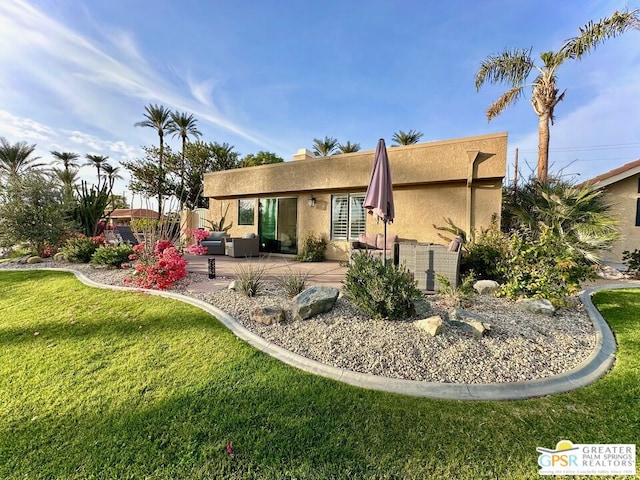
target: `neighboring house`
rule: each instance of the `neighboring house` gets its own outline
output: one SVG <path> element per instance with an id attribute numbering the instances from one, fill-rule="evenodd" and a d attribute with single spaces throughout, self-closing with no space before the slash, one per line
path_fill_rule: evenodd
<path id="1" fill-rule="evenodd" d="M 344 260 L 348 256 L 349 240 L 356 239 L 360 233 L 381 233 L 384 225 L 365 213 L 362 205 L 374 159 L 374 150 L 315 158 L 310 151 L 303 149 L 293 156 L 295 161 L 208 173 L 204 176 L 204 195 L 210 198 L 209 219 L 218 222 L 221 212 L 229 206 L 226 223 L 234 222 L 229 234 L 234 237 L 253 232 L 259 235 L 261 251 L 294 254 L 298 252 L 303 238 L 309 232 L 325 235 L 330 241 L 327 258 Z M 507 133 L 487 135 L 387 148 L 394 187 L 395 219 L 388 227 L 388 235 L 398 235 L 400 241 L 445 243 L 434 226 L 445 226 L 448 219 L 467 232 L 488 226 L 494 216 L 500 219 L 502 186 L 505 170 L 507 150 Z"/>
<path id="2" fill-rule="evenodd" d="M 115 209 L 109 216 L 107 227 L 130 225 L 133 219 L 158 219 L 158 212 L 153 210 L 147 209 L 139 208 L 137 209 Z M 162 218 L 166 218 L 163 214 Z"/>
<path id="3" fill-rule="evenodd" d="M 602 252 L 602 257 L 604 261 L 620 264 L 622 260 L 622 252 L 626 250 L 632 251 L 640 248 L 640 159 L 597 176 L 587 181 L 595 186 L 603 189 L 610 204 L 612 213 L 619 222 L 618 227 L 621 237 L 614 245 L 612 250 Z"/>

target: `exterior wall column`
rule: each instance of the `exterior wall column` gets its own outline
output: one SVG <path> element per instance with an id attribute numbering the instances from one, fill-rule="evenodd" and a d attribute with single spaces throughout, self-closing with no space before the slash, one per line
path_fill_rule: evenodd
<path id="1" fill-rule="evenodd" d="M 472 235 L 472 229 L 474 228 L 473 195 L 473 185 L 475 164 L 479 157 L 480 151 L 476 150 L 471 151 L 467 151 L 468 159 L 469 159 L 467 177 L 467 190 L 466 213 L 466 221 L 465 228 L 467 239 L 470 239 Z"/>

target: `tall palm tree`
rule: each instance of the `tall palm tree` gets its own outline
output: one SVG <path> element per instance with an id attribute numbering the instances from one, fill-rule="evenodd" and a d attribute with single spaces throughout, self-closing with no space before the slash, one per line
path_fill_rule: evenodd
<path id="1" fill-rule="evenodd" d="M 485 83 L 510 85 L 510 89 L 501 96 L 487 109 L 486 116 L 489 121 L 496 117 L 508 106 L 514 103 L 523 96 L 525 87 L 531 86 L 532 90 L 531 102 L 535 113 L 539 117 L 538 126 L 539 142 L 538 149 L 537 180 L 545 183 L 548 179 L 548 162 L 550 127 L 554 122 L 554 110 L 557 104 L 563 100 L 566 90 L 561 92 L 556 85 L 556 74 L 559 67 L 567 60 L 581 58 L 607 39 L 621 35 L 631 29 L 640 30 L 640 8 L 630 12 L 626 10 L 621 12 L 615 11 L 612 16 L 601 20 L 597 23 L 590 22 L 580 29 L 580 34 L 566 41 L 557 52 L 550 51 L 541 53 L 541 65 L 536 65 L 531 56 L 531 49 L 505 49 L 501 54 L 488 56 L 481 64 L 475 76 L 475 86 L 478 91 Z M 532 83 L 527 83 L 528 78 L 535 69 L 536 75 Z"/>
<path id="2" fill-rule="evenodd" d="M 107 156 L 91 154 L 87 154 L 85 159 L 89 160 L 84 164 L 89 166 L 93 166 L 97 169 L 98 185 L 98 189 L 100 189 L 101 177 L 101 172 L 109 157 Z"/>
<path id="3" fill-rule="evenodd" d="M 325 136 L 323 140 L 315 138 L 312 140 L 314 141 L 313 148 L 313 153 L 317 156 L 324 157 L 329 156 L 335 154 L 338 144 L 338 140 L 327 136 Z"/>
<path id="4" fill-rule="evenodd" d="M 108 163 L 104 163 L 102 166 L 102 170 L 107 179 L 109 183 L 109 190 L 112 190 L 114 185 L 115 181 L 119 179 L 124 179 L 118 172 L 120 169 L 120 167 L 115 167 Z"/>
<path id="5" fill-rule="evenodd" d="M 18 178 L 20 174 L 42 167 L 44 164 L 36 162 L 41 158 L 33 156 L 37 144 L 30 145 L 25 142 L 18 142 L 14 144 L 9 143 L 6 138 L 0 136 L 0 178 L 11 179 Z"/>
<path id="6" fill-rule="evenodd" d="M 65 171 L 69 171 L 71 167 L 76 168 L 80 166 L 76 160 L 79 158 L 79 154 L 71 152 L 65 152 L 51 151 L 51 154 L 63 164 Z"/>
<path id="7" fill-rule="evenodd" d="M 349 141 L 348 141 L 344 144 L 338 144 L 337 149 L 342 153 L 351 153 L 358 152 L 360 149 L 360 144 L 358 143 L 353 143 L 353 144 Z"/>
<path id="8" fill-rule="evenodd" d="M 158 211 L 158 218 L 161 218 L 162 212 L 162 183 L 164 183 L 164 167 L 163 163 L 164 143 L 164 136 L 171 126 L 173 122 L 171 118 L 171 111 L 163 106 L 152 104 L 145 106 L 144 120 L 140 122 L 135 123 L 135 126 L 152 128 L 156 130 L 159 138 L 159 166 Z"/>
<path id="9" fill-rule="evenodd" d="M 399 145 L 409 145 L 418 143 L 418 142 L 423 135 L 423 133 L 412 129 L 407 132 L 400 130 L 394 133 L 391 140 L 395 142 Z"/>
<path id="10" fill-rule="evenodd" d="M 60 182 L 63 188 L 63 198 L 66 203 L 69 204 L 73 201 L 73 187 L 78 179 L 78 169 L 69 165 L 67 168 L 57 168 L 55 166 L 52 170 L 54 179 Z"/>
<path id="11" fill-rule="evenodd" d="M 172 111 L 171 116 L 172 123 L 168 126 L 168 132 L 173 134 L 173 137 L 180 136 L 182 140 L 182 146 L 180 172 L 180 211 L 183 208 L 185 160 L 185 148 L 189 135 L 190 135 L 197 139 L 201 136 L 201 132 L 198 130 L 196 125 L 197 121 L 192 114 L 173 112 Z"/>

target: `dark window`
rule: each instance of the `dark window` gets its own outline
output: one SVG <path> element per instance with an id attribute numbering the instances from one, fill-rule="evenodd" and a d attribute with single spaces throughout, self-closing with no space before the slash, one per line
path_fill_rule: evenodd
<path id="1" fill-rule="evenodd" d="M 640 198 L 638 198 L 636 202 L 636 217 L 635 226 L 640 226 Z"/>

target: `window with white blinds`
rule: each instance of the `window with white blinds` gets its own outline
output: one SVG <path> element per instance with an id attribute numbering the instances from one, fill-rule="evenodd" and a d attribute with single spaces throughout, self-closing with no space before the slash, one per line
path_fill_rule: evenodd
<path id="1" fill-rule="evenodd" d="M 366 217 L 366 213 L 363 207 L 364 194 L 345 194 L 332 196 L 331 238 L 331 240 L 338 240 L 357 239 L 360 233 L 365 233 Z"/>

